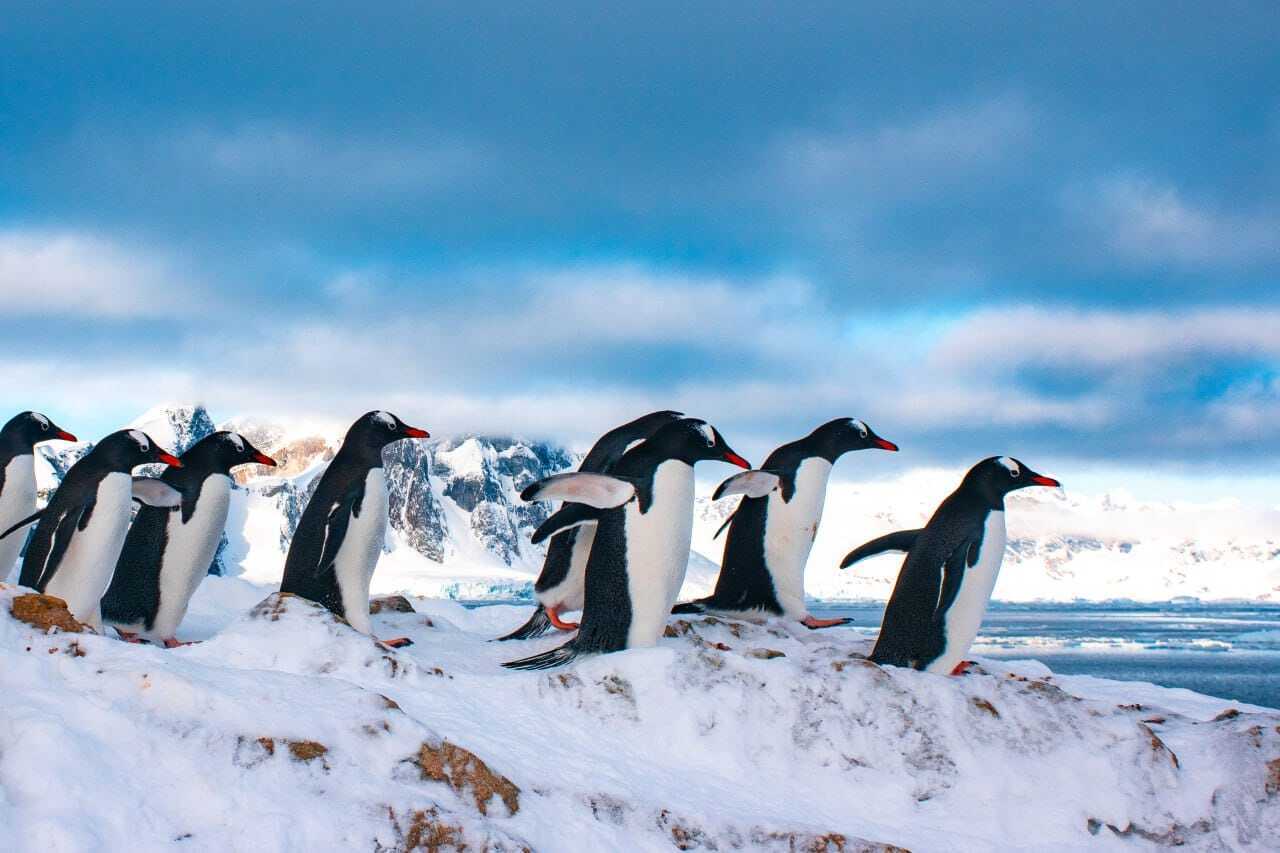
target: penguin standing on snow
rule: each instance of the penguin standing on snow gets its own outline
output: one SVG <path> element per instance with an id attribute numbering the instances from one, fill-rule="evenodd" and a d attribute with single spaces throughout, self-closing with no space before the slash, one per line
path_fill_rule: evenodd
<path id="1" fill-rule="evenodd" d="M 160 479 L 182 493 L 181 505 L 176 508 L 141 506 L 128 533 L 110 585 L 102 601 L 103 619 L 127 640 L 134 640 L 140 633 L 149 639 L 162 641 L 168 649 L 181 644 L 174 637 L 196 589 L 209 570 L 225 527 L 230 503 L 231 483 L 230 471 L 234 466 L 253 463 L 274 467 L 276 463 L 235 432 L 217 431 L 200 440 L 181 456 L 182 468 L 170 467 L 163 472 Z"/>
<path id="2" fill-rule="evenodd" d="M 796 619 L 812 630 L 848 623 L 847 619 L 818 619 L 809 614 L 804 599 L 804 570 L 822 515 L 829 475 L 836 460 L 846 452 L 874 448 L 897 452 L 898 446 L 876 435 L 864 422 L 844 417 L 824 424 L 805 437 L 777 448 L 758 470 L 738 474 L 721 483 L 712 499 L 738 494 L 745 495 L 720 530 L 728 529 L 721 571 L 712 596 L 676 606 L 671 612 L 681 614 L 713 611 L 735 615 L 762 613 Z"/>
<path id="3" fill-rule="evenodd" d="M 609 474 L 573 473 L 554 475 L 525 489 L 521 496 L 525 501 L 558 499 L 567 502 L 532 536 L 535 543 L 559 531 L 593 522 L 597 526 L 585 573 L 584 609 L 579 634 L 560 648 L 503 665 L 514 669 L 546 669 L 566 663 L 581 654 L 609 652 L 656 645 L 686 573 L 691 539 L 694 486 L 693 466 L 699 460 L 721 460 L 749 470 L 750 464 L 732 450 L 714 427 L 698 419 L 681 419 L 671 423 L 622 456 Z"/>
<path id="4" fill-rule="evenodd" d="M 183 497 L 176 489 L 157 479 L 129 476 L 133 467 L 155 462 L 179 467 L 183 464 L 141 431 L 130 429 L 111 433 L 71 467 L 45 508 L 8 528 L 0 537 L 6 538 L 33 521 L 39 521 L 24 556 L 19 583 L 65 601 L 74 617 L 96 629 L 101 627 L 100 601 L 108 586 L 127 533 L 133 501 L 163 507 L 176 507 Z"/>
<path id="5" fill-rule="evenodd" d="M 36 412 L 26 411 L 12 417 L 0 430 L 0 532 L 36 511 L 37 491 L 34 464 L 34 445 L 49 440 L 77 441 L 76 437 L 57 426 L 47 417 Z M 23 536 L 12 536 L 0 541 L 0 580 L 6 578 L 16 562 L 23 543 Z"/>
<path id="6" fill-rule="evenodd" d="M 560 612 L 578 610 L 583 606 L 585 571 L 595 534 L 594 524 L 586 524 L 552 535 L 548 543 L 543 567 L 534 587 L 538 603 L 536 610 L 524 625 L 498 640 L 530 639 L 543 635 L 553 627 L 562 630 L 576 630 L 579 625 L 562 621 L 559 617 Z M 681 417 L 681 412 L 659 410 L 608 431 L 593 445 L 578 468 L 578 472 L 607 473 L 627 450 L 649 437 L 661 427 Z"/>
<path id="7" fill-rule="evenodd" d="M 907 555 L 886 608 L 879 637 L 870 658 L 876 663 L 915 668 L 929 672 L 959 674 L 966 668 L 964 657 L 977 634 L 996 581 L 1005 550 L 1006 538 L 1004 499 L 1009 492 L 1031 486 L 1060 487 L 1059 481 L 1036 473 L 1012 457 L 991 457 L 975 465 L 966 475 L 958 489 L 945 499 L 923 529 L 900 531 L 872 540 L 849 553 L 841 563 L 841 569 L 869 556 L 888 551 L 905 551 Z"/>
<path id="8" fill-rule="evenodd" d="M 362 633 L 372 634 L 369 610 L 369 583 L 384 545 L 388 514 L 388 499 L 381 452 L 387 444 L 407 438 L 429 438 L 428 431 L 405 425 L 397 416 L 384 411 L 372 411 L 359 418 L 349 429 L 337 454 L 326 468 L 300 520 L 287 555 L 281 590 L 322 604 Z M 411 644 L 407 638 L 386 642 L 394 647 Z"/>

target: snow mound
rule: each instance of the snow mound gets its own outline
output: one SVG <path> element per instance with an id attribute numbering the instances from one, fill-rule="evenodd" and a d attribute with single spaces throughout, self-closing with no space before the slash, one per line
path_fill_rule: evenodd
<path id="1" fill-rule="evenodd" d="M 708 850 L 883 850 L 890 844 L 928 850 L 1062 849 L 1090 845 L 1127 849 L 1179 844 L 1195 849 L 1280 846 L 1280 713 L 1144 685 L 1055 676 L 1040 664 L 983 664 L 971 675 L 953 678 L 875 666 L 864 659 L 869 641 L 850 630 L 811 631 L 784 622 L 748 623 L 710 618 L 673 621 L 659 647 L 597 657 L 548 673 L 512 673 L 497 665 L 562 641 L 490 642 L 528 616 L 528 607 L 498 606 L 469 610 L 449 601 L 415 599 L 412 614 L 386 609 L 372 618 L 380 636 L 410 636 L 416 645 L 391 651 L 309 602 L 277 594 L 241 610 L 249 585 L 234 578 L 211 578 L 217 594 L 204 599 L 211 639 L 176 651 L 130 645 L 92 634 L 46 633 L 11 616 L 16 588 L 0 589 L 0 848 L 7 850 L 158 849 L 181 839 L 189 850 L 271 849 Z"/>

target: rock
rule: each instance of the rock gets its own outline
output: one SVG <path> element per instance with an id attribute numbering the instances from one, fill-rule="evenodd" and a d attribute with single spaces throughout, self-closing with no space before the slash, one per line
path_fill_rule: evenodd
<path id="1" fill-rule="evenodd" d="M 407 613 L 412 613 L 416 612 L 412 605 L 407 598 L 401 595 L 378 596 L 370 599 L 370 614 L 378 614 L 386 612 Z"/>
<path id="2" fill-rule="evenodd" d="M 765 648 L 755 648 L 745 651 L 746 656 L 759 659 L 769 660 L 786 656 L 784 652 L 778 650 Z"/>
<path id="3" fill-rule="evenodd" d="M 519 799 L 520 789 L 508 779 L 492 771 L 484 761 L 469 751 L 444 739 L 440 744 L 423 743 L 416 756 L 407 759 L 419 769 L 423 779 L 447 783 L 459 796 L 469 792 L 481 814 L 487 815 L 490 801 L 495 794 L 502 800 L 510 815 L 515 815 L 519 810 Z"/>
<path id="4" fill-rule="evenodd" d="M 16 596 L 12 602 L 11 611 L 14 618 L 47 632 L 53 629 L 68 633 L 80 633 L 92 630 L 80 622 L 70 613 L 64 600 L 56 597 L 35 593 Z"/>

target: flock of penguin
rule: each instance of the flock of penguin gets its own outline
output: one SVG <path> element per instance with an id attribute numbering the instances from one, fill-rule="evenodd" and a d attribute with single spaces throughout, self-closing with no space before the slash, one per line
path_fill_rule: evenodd
<path id="1" fill-rule="evenodd" d="M 534 587 L 539 605 L 526 623 L 499 640 L 535 639 L 554 629 L 577 633 L 557 648 L 503 665 L 515 669 L 546 669 L 564 664 L 581 655 L 657 645 L 671 614 L 717 613 L 747 619 L 782 617 L 821 630 L 850 620 L 814 618 L 804 601 L 804 571 L 822 514 L 829 475 L 840 455 L 859 449 L 899 450 L 859 419 L 838 418 L 773 451 L 758 470 L 752 468 L 710 423 L 661 410 L 619 426 L 598 439 L 575 472 L 552 475 L 522 490 L 524 501 L 560 500 L 563 505 L 533 532 L 532 543 L 547 541 L 545 562 Z M 23 555 L 19 584 L 64 600 L 73 616 L 97 630 L 110 625 L 124 640 L 178 646 L 177 629 L 215 553 L 230 510 L 231 468 L 244 464 L 276 465 L 237 432 L 214 431 L 176 458 L 139 429 L 112 432 L 70 468 L 44 508 L 37 511 L 33 446 L 48 440 L 77 440 L 42 414 L 23 411 L 0 430 L 0 568 L 14 565 L 22 544 L 17 532 L 35 523 Z M 1005 548 L 1004 497 L 1018 488 L 1061 485 L 1008 456 L 979 461 L 922 529 L 898 531 L 868 542 L 848 553 L 840 567 L 889 550 L 907 553 L 871 656 L 873 662 L 943 673 L 960 673 L 995 584 Z M 388 525 L 388 499 L 381 452 L 391 442 L 430 436 L 386 411 L 372 411 L 353 422 L 301 516 L 285 562 L 281 590 L 318 603 L 370 636 L 369 588 Z M 710 597 L 677 604 L 692 540 L 695 462 L 721 461 L 746 469 L 721 483 L 712 497 L 742 496 L 716 536 L 728 530 L 718 583 Z M 158 478 L 131 475 L 134 468 L 155 462 L 167 466 Z M 580 623 L 565 622 L 562 613 L 581 610 Z M 396 648 L 412 641 L 400 638 L 379 641 Z"/>

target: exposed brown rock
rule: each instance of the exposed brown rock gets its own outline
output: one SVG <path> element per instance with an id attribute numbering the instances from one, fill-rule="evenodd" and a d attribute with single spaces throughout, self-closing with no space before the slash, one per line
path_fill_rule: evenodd
<path id="1" fill-rule="evenodd" d="M 993 704 L 988 700 L 978 697 L 974 697 L 970 700 L 975 707 L 999 719 L 1000 714 Z"/>
<path id="2" fill-rule="evenodd" d="M 1268 796 L 1274 796 L 1280 793 L 1280 757 L 1271 761 L 1266 765 L 1267 769 L 1267 773 L 1265 785 L 1265 791 Z"/>
<path id="3" fill-rule="evenodd" d="M 57 597 L 34 593 L 16 596 L 12 601 L 11 611 L 14 618 L 47 632 L 53 629 L 68 633 L 80 633 L 92 630 L 77 620 L 69 611 L 65 601 Z"/>
<path id="4" fill-rule="evenodd" d="M 412 613 L 416 612 L 409 600 L 401 595 L 378 596 L 370 599 L 370 614 L 378 614 L 386 612 L 407 613 Z"/>
<path id="5" fill-rule="evenodd" d="M 315 741 L 309 740 L 287 740 L 287 745 L 292 758 L 297 761 L 304 762 L 310 762 L 317 759 L 321 759 L 329 752 L 328 747 Z"/>
<path id="6" fill-rule="evenodd" d="M 233 474 L 234 479 L 242 485 L 252 480 L 264 477 L 292 477 L 302 473 L 317 461 L 329 461 L 334 453 L 325 439 L 318 437 L 308 437 L 293 441 L 270 450 L 270 454 L 277 463 L 275 468 L 253 464 L 238 467 Z"/>
<path id="7" fill-rule="evenodd" d="M 423 743 L 417 755 L 408 760 L 420 769 L 422 778 L 446 783 L 460 795 L 469 790 L 480 813 L 487 815 L 490 801 L 495 794 L 500 798 L 511 815 L 518 813 L 520 789 L 508 779 L 494 772 L 478 756 L 463 748 L 446 740 L 438 744 Z"/>
<path id="8" fill-rule="evenodd" d="M 746 656 L 754 658 L 768 660 L 782 657 L 786 657 L 784 652 L 777 650 L 765 648 L 754 648 L 746 651 Z"/>

